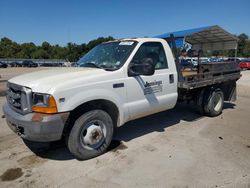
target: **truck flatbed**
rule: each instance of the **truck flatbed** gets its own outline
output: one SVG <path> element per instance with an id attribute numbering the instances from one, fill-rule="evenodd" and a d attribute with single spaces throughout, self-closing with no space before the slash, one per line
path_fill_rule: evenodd
<path id="1" fill-rule="evenodd" d="M 178 88 L 181 89 L 185 89 L 189 90 L 207 86 L 215 84 L 221 84 L 219 83 L 235 80 L 235 81 L 239 79 L 241 77 L 240 70 L 238 63 L 234 62 L 219 62 L 215 63 L 204 63 L 198 66 L 200 67 L 195 71 L 191 70 L 189 71 L 185 71 L 185 70 L 181 72 L 183 79 L 178 82 Z"/>

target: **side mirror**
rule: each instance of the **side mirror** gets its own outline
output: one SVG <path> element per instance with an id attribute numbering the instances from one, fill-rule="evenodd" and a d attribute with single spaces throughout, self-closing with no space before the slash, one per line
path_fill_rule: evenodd
<path id="1" fill-rule="evenodd" d="M 152 59 L 150 58 L 144 58 L 139 64 L 132 62 L 128 70 L 128 75 L 131 76 L 140 76 L 138 75 L 152 76 L 154 74 L 155 70 L 155 64 L 154 64 Z"/>

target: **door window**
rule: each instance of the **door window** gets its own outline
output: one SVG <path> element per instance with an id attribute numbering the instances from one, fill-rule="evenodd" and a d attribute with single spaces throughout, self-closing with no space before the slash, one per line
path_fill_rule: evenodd
<path id="1" fill-rule="evenodd" d="M 138 50 L 133 58 L 132 63 L 138 64 L 144 61 L 142 60 L 149 57 L 155 65 L 156 70 L 169 68 L 168 67 L 167 61 L 164 49 L 161 43 L 159 42 L 145 42 L 147 43 L 143 43 Z"/>

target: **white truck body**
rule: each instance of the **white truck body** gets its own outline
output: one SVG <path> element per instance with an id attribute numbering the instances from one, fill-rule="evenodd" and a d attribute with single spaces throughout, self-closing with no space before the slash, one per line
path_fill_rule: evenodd
<path id="1" fill-rule="evenodd" d="M 197 74 L 183 77 L 178 64 L 175 60 L 168 44 L 165 40 L 156 38 L 137 38 L 118 40 L 95 48 L 82 58 L 86 59 L 94 57 L 96 48 L 99 54 L 104 52 L 100 48 L 104 47 L 108 49 L 104 57 L 109 59 L 112 52 L 114 57 L 120 57 L 122 61 L 112 61 L 114 67 L 121 66 L 111 71 L 108 63 L 101 63 L 108 61 L 101 58 L 99 65 L 92 61 L 83 63 L 84 67 L 58 68 L 30 73 L 13 78 L 8 81 L 7 102 L 3 108 L 9 127 L 20 135 L 23 139 L 46 142 L 58 140 L 65 136 L 69 150 L 79 159 L 88 159 L 99 155 L 106 151 L 113 137 L 114 128 L 122 125 L 131 120 L 173 108 L 178 101 L 194 101 L 201 113 L 211 116 L 216 116 L 221 113 L 224 100 L 229 101 L 235 97 L 236 83 L 240 76 L 239 71 L 233 64 L 227 64 L 230 70 L 224 70 L 223 64 L 213 66 L 203 64 Z M 120 47 L 120 45 L 133 45 L 133 47 Z M 198 73 L 205 70 L 206 74 Z M 209 72 L 210 69 L 217 72 Z"/>
<path id="2" fill-rule="evenodd" d="M 138 44 L 125 63 L 119 70 L 112 72 L 94 68 L 79 68 L 75 67 L 67 68 L 57 68 L 30 73 L 12 78 L 9 82 L 26 87 L 31 88 L 32 92 L 52 94 L 57 102 L 58 112 L 66 112 L 71 111 L 80 105 L 92 100 L 103 99 L 113 102 L 119 109 L 119 126 L 130 120 L 145 116 L 172 108 L 175 106 L 177 99 L 177 74 L 173 56 L 171 50 L 167 44 L 167 42 L 162 39 L 153 39 L 148 38 L 144 39 L 132 39 L 138 41 Z M 138 49 L 144 42 L 161 42 L 166 52 L 169 67 L 168 69 L 156 70 L 154 75 L 150 76 L 130 77 L 128 75 L 128 67 L 131 60 Z M 145 96 L 143 88 L 146 82 L 154 82 L 159 80 L 163 81 L 162 85 L 163 87 L 161 92 L 153 93 Z M 124 87 L 118 88 L 113 88 L 113 84 L 117 83 L 124 83 Z M 174 82 L 170 84 L 168 79 L 170 74 L 174 74 Z M 59 101 L 60 98 L 65 98 L 65 102 L 61 103 Z"/>

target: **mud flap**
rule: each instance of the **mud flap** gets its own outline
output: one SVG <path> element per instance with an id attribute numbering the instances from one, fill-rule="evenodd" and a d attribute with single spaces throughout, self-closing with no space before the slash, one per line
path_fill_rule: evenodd
<path id="1" fill-rule="evenodd" d="M 235 102 L 237 98 L 237 94 L 236 85 L 235 86 L 231 88 L 231 91 L 229 97 L 229 101 L 231 102 Z"/>
<path id="2" fill-rule="evenodd" d="M 224 101 L 235 102 L 237 98 L 236 93 L 236 81 L 233 81 L 225 83 L 221 86 L 221 88 L 224 94 Z"/>

